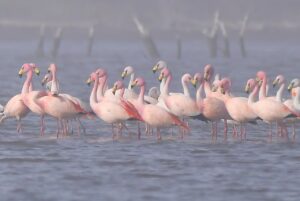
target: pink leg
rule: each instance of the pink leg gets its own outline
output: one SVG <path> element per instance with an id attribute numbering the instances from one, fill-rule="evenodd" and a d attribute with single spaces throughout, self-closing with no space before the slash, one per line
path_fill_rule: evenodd
<path id="1" fill-rule="evenodd" d="M 43 136 L 44 134 L 45 127 L 44 124 L 44 115 L 41 116 L 40 130 L 40 135 Z"/>
<path id="2" fill-rule="evenodd" d="M 272 123 L 270 123 L 270 128 L 269 137 L 272 142 Z"/>
<path id="3" fill-rule="evenodd" d="M 160 130 L 161 129 L 157 128 L 157 139 L 159 142 L 162 138 L 161 135 Z"/>
<path id="4" fill-rule="evenodd" d="M 141 134 L 140 123 L 138 120 L 138 140 L 142 139 L 141 138 Z"/>
<path id="5" fill-rule="evenodd" d="M 224 119 L 224 136 L 227 136 L 227 132 L 228 128 L 227 121 L 228 120 Z"/>

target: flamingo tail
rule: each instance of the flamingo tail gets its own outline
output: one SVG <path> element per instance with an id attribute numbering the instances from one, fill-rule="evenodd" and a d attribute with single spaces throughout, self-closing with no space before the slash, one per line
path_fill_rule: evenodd
<path id="1" fill-rule="evenodd" d="M 139 114 L 137 110 L 131 102 L 130 104 L 130 102 L 123 99 L 121 99 L 121 105 L 129 115 L 138 120 L 143 121 L 143 119 L 140 114 Z"/>
<path id="2" fill-rule="evenodd" d="M 190 131 L 190 129 L 188 125 L 180 120 L 178 117 L 170 113 L 170 115 L 172 119 L 173 123 L 179 126 L 188 131 Z"/>

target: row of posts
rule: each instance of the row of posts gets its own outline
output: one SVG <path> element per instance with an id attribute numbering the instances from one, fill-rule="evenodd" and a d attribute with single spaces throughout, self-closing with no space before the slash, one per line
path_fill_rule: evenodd
<path id="1" fill-rule="evenodd" d="M 62 27 L 58 27 L 55 31 L 53 42 L 53 44 L 51 52 L 51 56 L 53 57 L 57 57 L 58 53 L 60 47 L 63 34 L 63 29 Z M 45 56 L 44 48 L 45 38 L 45 31 L 46 27 L 45 25 L 41 25 L 40 28 L 38 44 L 36 54 L 38 56 Z M 94 26 L 92 26 L 89 28 L 88 37 L 87 49 L 86 52 L 87 56 L 91 56 L 94 42 L 94 36 L 95 32 L 94 30 Z"/>
<path id="2" fill-rule="evenodd" d="M 219 14 L 220 13 L 216 12 L 211 30 L 204 29 L 203 34 L 207 38 L 210 55 L 213 58 L 217 57 L 219 48 L 218 45 L 218 37 L 221 33 L 223 40 L 223 47 L 222 52 L 224 57 L 229 58 L 230 56 L 230 50 L 228 34 L 226 28 L 225 23 L 219 19 Z M 142 23 L 137 17 L 133 17 L 133 20 L 137 28 L 149 57 L 155 59 L 159 59 L 160 55 L 154 41 L 151 36 L 149 32 Z M 241 24 L 241 28 L 239 34 L 239 43 L 241 55 L 245 58 L 247 55 L 244 40 L 244 36 L 248 19 L 248 15 L 246 15 L 243 20 Z M 58 27 L 55 32 L 51 54 L 52 57 L 57 57 L 62 38 L 63 32 L 63 28 Z M 37 56 L 44 56 L 45 54 L 44 50 L 45 32 L 46 26 L 41 24 L 37 51 Z M 93 47 L 95 34 L 95 30 L 94 26 L 90 26 L 88 33 L 88 39 L 86 53 L 87 56 L 91 56 Z M 177 59 L 181 59 L 182 53 L 182 45 L 181 40 L 179 35 L 176 35 L 176 45 L 177 49 L 176 54 Z"/>

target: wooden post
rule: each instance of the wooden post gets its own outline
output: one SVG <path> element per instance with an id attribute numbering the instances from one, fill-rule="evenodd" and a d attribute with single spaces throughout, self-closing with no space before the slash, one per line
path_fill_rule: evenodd
<path id="1" fill-rule="evenodd" d="M 91 56 L 92 52 L 93 45 L 94 41 L 94 33 L 95 31 L 94 26 L 91 26 L 89 30 L 88 37 L 88 41 L 87 52 L 87 56 Z"/>
<path id="2" fill-rule="evenodd" d="M 223 38 L 224 44 L 223 55 L 228 58 L 230 57 L 230 51 L 229 42 L 228 35 L 226 30 L 225 23 L 221 21 L 219 21 L 219 24 Z"/>
<path id="3" fill-rule="evenodd" d="M 240 48 L 241 54 L 243 57 L 247 57 L 247 54 L 244 41 L 244 36 L 246 28 L 248 21 L 248 15 L 249 14 L 245 15 L 244 20 L 243 18 L 241 29 L 239 34 L 239 38 Z"/>
<path id="4" fill-rule="evenodd" d="M 176 37 L 177 51 L 177 59 L 180 60 L 182 55 L 182 45 L 181 40 L 179 35 L 177 33 Z"/>
<path id="5" fill-rule="evenodd" d="M 143 41 L 147 51 L 148 51 L 149 56 L 153 59 L 159 59 L 160 57 L 160 55 L 154 42 L 148 31 L 144 26 L 138 19 L 139 18 L 134 17 L 133 20 L 138 30 Z"/>
<path id="6" fill-rule="evenodd" d="M 61 27 L 58 27 L 56 30 L 54 38 L 52 53 L 52 57 L 56 57 L 57 56 L 61 41 L 63 30 Z"/>

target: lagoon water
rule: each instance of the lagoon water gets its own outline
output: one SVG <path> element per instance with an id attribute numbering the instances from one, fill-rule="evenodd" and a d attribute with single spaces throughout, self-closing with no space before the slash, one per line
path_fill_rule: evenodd
<path id="1" fill-rule="evenodd" d="M 57 139 L 55 134 L 56 122 L 48 116 L 46 120 L 46 136 L 39 137 L 39 118 L 31 113 L 23 121 L 24 134 L 17 135 L 15 120 L 9 119 L 0 125 L 0 194 L 1 200 L 133 200 L 204 200 L 208 201 L 227 200 L 235 201 L 246 200 L 299 200 L 300 172 L 300 147 L 298 135 L 295 140 L 274 137 L 271 142 L 268 138 L 268 126 L 260 121 L 257 125 L 247 125 L 247 141 L 242 141 L 232 138 L 230 128 L 228 139 L 224 140 L 222 132 L 223 126 L 219 124 L 220 132 L 216 142 L 212 142 L 210 135 L 210 125 L 194 120 L 190 121 L 191 133 L 182 140 L 176 134 L 172 136 L 170 130 L 163 130 L 163 140 L 159 143 L 154 136 L 142 136 L 141 140 L 136 139 L 134 124 L 128 124 L 131 134 L 124 132 L 123 138 L 112 142 L 110 126 L 98 120 L 83 120 L 87 132 L 78 136 L 74 124 L 74 133 L 67 137 Z M 148 87 L 158 86 L 157 75 L 153 75 L 151 69 L 155 61 L 148 59 L 140 41 L 98 41 L 91 57 L 85 57 L 85 44 L 72 40 L 63 42 L 59 57 L 55 59 L 48 57 L 34 57 L 36 41 L 1 41 L 0 52 L 1 65 L 0 82 L 0 103 L 4 104 L 10 97 L 20 92 L 24 79 L 18 78 L 17 74 L 21 65 L 26 62 L 34 62 L 41 68 L 42 76 L 50 62 L 57 62 L 60 84 L 63 91 L 88 101 L 91 87 L 86 86 L 84 82 L 95 68 L 102 67 L 108 69 L 110 85 L 119 78 L 124 65 L 133 65 L 137 74 L 146 77 Z M 176 47 L 174 41 L 160 41 L 158 46 L 164 59 L 168 62 L 174 77 L 172 91 L 181 91 L 179 78 L 185 72 L 200 72 L 206 63 L 212 63 L 221 75 L 231 77 L 233 81 L 233 94 L 246 96 L 243 91 L 246 80 L 254 76 L 257 70 L 264 69 L 272 80 L 279 73 L 285 75 L 288 80 L 300 76 L 300 49 L 296 44 L 284 42 L 248 41 L 248 58 L 242 59 L 236 46 L 232 46 L 232 58 L 226 59 L 221 56 L 217 59 L 210 59 L 205 42 L 190 40 L 183 41 L 183 52 L 181 61 L 176 59 Z M 41 89 L 40 77 L 34 76 L 35 89 Z M 296 126 L 297 134 L 300 132 L 299 122 Z M 48 49 L 51 44 L 46 44 Z M 270 93 L 274 94 L 273 88 Z"/>

